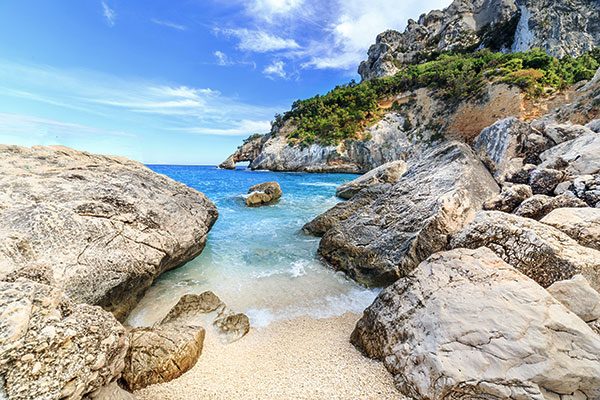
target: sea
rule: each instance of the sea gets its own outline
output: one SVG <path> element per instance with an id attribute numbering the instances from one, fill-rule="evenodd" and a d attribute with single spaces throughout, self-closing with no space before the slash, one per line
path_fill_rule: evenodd
<path id="1" fill-rule="evenodd" d="M 303 316 L 326 318 L 350 312 L 361 313 L 376 297 L 378 290 L 365 288 L 323 263 L 317 255 L 319 239 L 302 233 L 301 229 L 304 224 L 341 201 L 335 194 L 337 186 L 358 176 L 349 174 L 282 173 L 251 170 L 241 166 L 234 170 L 224 170 L 211 166 L 148 165 L 152 170 L 203 192 L 218 207 L 219 217 L 209 234 L 206 248 L 197 258 L 180 267 L 167 272 L 157 279 L 130 315 L 127 322 L 130 326 L 149 326 L 161 319 L 183 294 L 197 294 L 211 290 L 233 310 L 248 315 L 252 327 L 260 329 L 275 321 Z M 281 199 L 275 204 L 258 208 L 250 208 L 245 205 L 248 189 L 253 185 L 273 180 L 279 183 L 283 192 Z"/>

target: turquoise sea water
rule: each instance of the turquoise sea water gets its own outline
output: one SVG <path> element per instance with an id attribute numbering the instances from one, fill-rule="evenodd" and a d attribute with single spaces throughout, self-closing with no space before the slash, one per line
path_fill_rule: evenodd
<path id="1" fill-rule="evenodd" d="M 250 318 L 252 326 L 259 328 L 267 325 L 272 321 L 306 315 L 317 317 L 328 317 L 350 311 L 360 313 L 373 301 L 377 291 L 364 288 L 323 264 L 317 257 L 319 239 L 303 234 L 300 230 L 304 224 L 340 201 L 335 195 L 336 188 L 346 180 L 355 179 L 355 175 L 339 174 L 276 173 L 238 169 L 234 171 L 198 166 L 149 166 L 155 171 L 170 177 L 202 192 L 217 205 L 220 215 L 208 238 L 208 244 L 200 256 L 183 266 L 162 275 L 148 291 L 127 321 L 133 326 L 150 325 L 166 314 L 182 295 L 212 290 L 233 310 L 246 313 Z M 275 205 L 258 208 L 245 207 L 245 194 L 253 184 L 276 180 L 282 188 L 283 196 Z"/>

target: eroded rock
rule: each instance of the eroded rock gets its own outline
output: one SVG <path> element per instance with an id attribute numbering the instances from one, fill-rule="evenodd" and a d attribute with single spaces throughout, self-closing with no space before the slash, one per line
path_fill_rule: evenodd
<path id="1" fill-rule="evenodd" d="M 590 286 L 587 280 L 581 275 L 575 275 L 572 279 L 556 282 L 547 288 L 548 292 L 572 312 L 578 316 L 584 321 L 588 323 L 596 320 L 600 318 L 600 294 Z"/>
<path id="2" fill-rule="evenodd" d="M 401 176 L 407 171 L 407 164 L 403 161 L 399 160 L 385 164 L 370 171 L 358 178 L 350 182 L 345 183 L 336 190 L 336 196 L 346 199 L 350 199 L 361 190 L 367 187 L 377 184 L 383 184 L 387 183 L 392 184 L 396 183 Z"/>
<path id="3" fill-rule="evenodd" d="M 582 274 L 595 289 L 600 289 L 600 251 L 579 245 L 577 242 L 564 233 L 553 227 L 534 220 L 496 211 L 480 211 L 475 217 L 452 241 L 451 248 L 459 248 L 464 247 L 473 249 L 484 245 L 492 250 L 505 261 L 544 287 L 548 287 L 555 282 L 572 278 L 575 274 Z"/>
<path id="4" fill-rule="evenodd" d="M 600 208 L 593 208 L 586 207 L 582 208 L 560 208 L 553 210 L 540 221 L 556 228 L 565 233 L 582 245 L 588 247 L 600 250 Z"/>
<path id="5" fill-rule="evenodd" d="M 563 169 L 572 175 L 582 175 L 600 173 L 600 134 L 590 131 L 589 132 L 560 144 L 551 148 L 540 155 L 542 162 L 539 168 L 546 168 Z"/>
<path id="6" fill-rule="evenodd" d="M 482 205 L 484 201 L 498 193 L 499 189 L 493 178 L 468 146 L 457 142 L 445 142 L 428 151 L 418 163 L 414 164 L 390 190 L 378 198 L 374 203 L 335 225 L 325 233 L 320 243 L 319 254 L 335 268 L 346 272 L 351 278 L 368 285 L 387 285 L 405 275 L 429 255 L 445 248 L 451 234 L 459 231 Z"/>
<path id="7" fill-rule="evenodd" d="M 531 187 L 534 194 L 542 194 L 549 195 L 553 194 L 555 189 L 566 177 L 564 172 L 553 169 L 542 168 L 531 171 L 529 180 L 529 184 Z"/>
<path id="8" fill-rule="evenodd" d="M 511 212 L 525 200 L 533 196 L 531 187 L 527 185 L 520 184 L 516 185 L 503 187 L 501 193 L 497 196 L 485 202 L 482 209 L 489 210 L 496 210 L 506 212 Z"/>
<path id="9" fill-rule="evenodd" d="M 458 249 L 433 255 L 406 277 L 383 290 L 356 325 L 350 341 L 370 357 L 380 359 L 395 378 L 397 386 L 405 396 L 416 399 L 553 399 L 600 398 L 600 338 L 578 317 L 563 306 L 541 287 L 504 262 L 489 250 L 482 248 L 476 250 Z"/>
<path id="10" fill-rule="evenodd" d="M 587 207 L 586 203 L 579 199 L 565 195 L 553 197 L 537 194 L 525 200 L 514 210 L 513 214 L 523 217 L 539 220 L 555 209 L 566 207 Z"/>
<path id="11" fill-rule="evenodd" d="M 267 205 L 271 204 L 278 200 L 282 196 L 282 192 L 280 187 L 277 182 L 265 182 L 267 183 L 258 184 L 251 187 L 248 192 L 249 195 L 246 200 L 246 205 L 250 207 L 255 207 Z"/>

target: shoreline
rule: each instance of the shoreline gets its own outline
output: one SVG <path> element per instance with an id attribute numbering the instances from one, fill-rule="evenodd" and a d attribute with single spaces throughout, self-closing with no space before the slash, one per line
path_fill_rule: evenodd
<path id="1" fill-rule="evenodd" d="M 203 351 L 196 365 L 192 369 L 173 381 L 144 388 L 134 393 L 139 400 L 163 399 L 167 400 L 190 399 L 357 399 L 389 400 L 405 398 L 394 388 L 392 375 L 387 371 L 381 362 L 364 357 L 349 341 L 349 337 L 360 315 L 348 312 L 340 316 L 323 319 L 308 317 L 298 317 L 290 320 L 276 321 L 261 329 L 251 328 L 250 332 L 239 341 L 229 344 L 222 344 L 211 328 L 207 327 Z"/>

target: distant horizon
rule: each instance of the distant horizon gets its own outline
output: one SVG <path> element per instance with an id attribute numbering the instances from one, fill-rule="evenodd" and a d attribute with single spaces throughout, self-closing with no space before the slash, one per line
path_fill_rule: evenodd
<path id="1" fill-rule="evenodd" d="M 24 0 L 0 3 L 0 15 L 5 16 L 0 31 L 0 143 L 26 146 L 39 145 L 61 145 L 94 153 L 124 156 L 148 164 L 185 165 L 217 165 L 233 153 L 244 138 L 256 133 L 267 133 L 274 114 L 285 112 L 295 100 L 325 93 L 337 85 L 359 79 L 357 68 L 377 34 L 387 29 L 404 30 L 408 19 L 450 5 L 450 0 L 407 1 L 402 4 L 392 0 L 375 0 L 367 4 L 358 0 L 319 2 L 315 0 L 270 0 L 234 1 L 225 5 L 214 0 L 201 3 L 152 0 L 142 6 L 121 0 L 106 0 L 42 2 Z"/>

